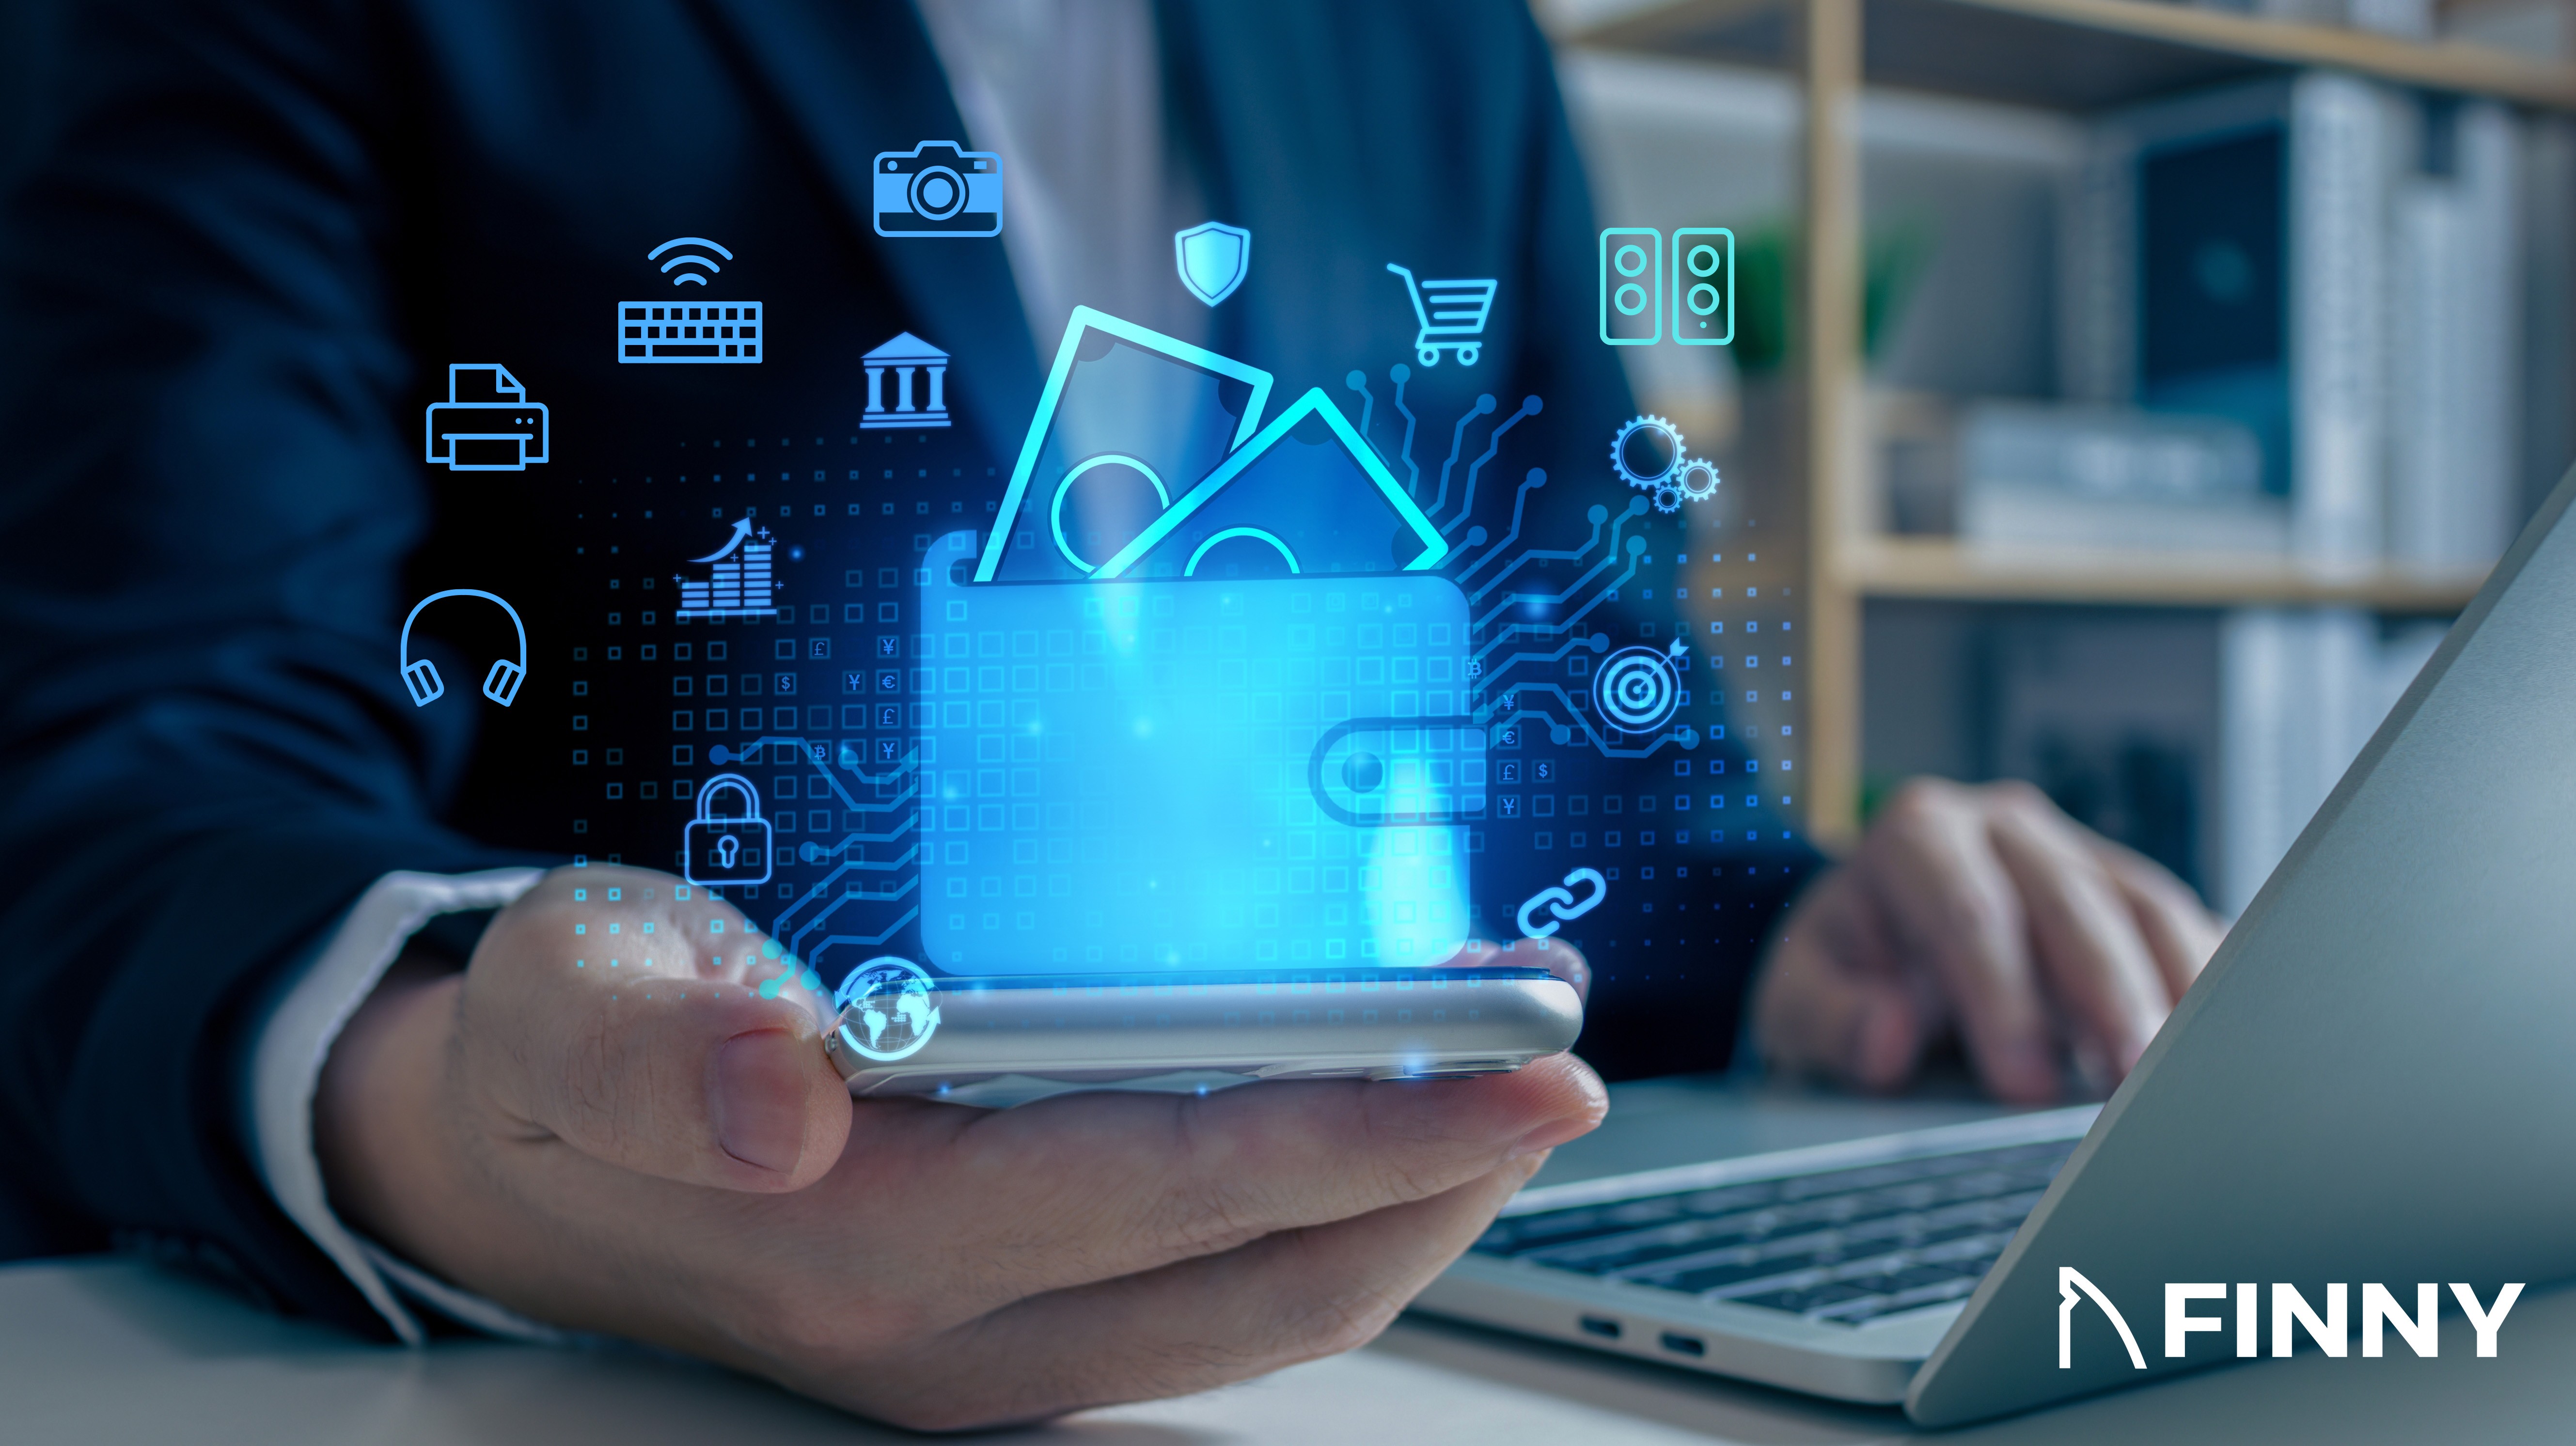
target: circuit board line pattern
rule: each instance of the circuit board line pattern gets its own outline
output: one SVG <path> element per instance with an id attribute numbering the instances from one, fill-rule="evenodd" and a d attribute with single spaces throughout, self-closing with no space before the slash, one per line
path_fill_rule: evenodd
<path id="1" fill-rule="evenodd" d="M 1703 559 L 1650 551 L 1649 532 L 1661 533 L 1645 498 L 1618 487 L 1598 488 L 1578 479 L 1575 497 L 1562 497 L 1567 480 L 1536 467 L 1525 469 L 1514 490 L 1503 536 L 1489 543 L 1486 527 L 1475 525 L 1477 508 L 1499 513 L 1501 500 L 1482 487 L 1483 472 L 1504 465 L 1503 451 L 1517 428 L 1543 410 L 1540 397 L 1527 397 L 1514 409 L 1499 409 L 1489 394 L 1468 399 L 1452 425 L 1452 446 L 1430 480 L 1414 450 L 1423 427 L 1409 369 L 1397 365 L 1386 372 L 1391 395 L 1379 399 L 1368 379 L 1354 370 L 1347 381 L 1359 407 L 1359 434 L 1382 453 L 1388 466 L 1450 544 L 1441 570 L 1464 591 L 1471 610 L 1462 708 L 1492 740 L 1498 766 L 1532 744 L 1570 745 L 1602 761 L 1674 757 L 1673 774 L 1785 774 L 1796 765 L 1788 757 L 1750 759 L 1745 747 L 1724 744 L 1731 730 L 1716 725 L 1711 714 L 1680 713 L 1636 732 L 1624 731 L 1588 678 L 1611 653 L 1662 652 L 1674 678 L 1681 708 L 1694 703 L 1685 685 L 1695 669 L 1709 673 L 1697 701 L 1703 708 L 1734 700 L 1735 692 L 1724 687 L 1737 665 L 1767 669 L 1745 681 L 1768 681 L 1770 667 L 1790 668 L 1785 636 L 1777 656 L 1755 657 L 1752 638 L 1732 657 L 1715 641 L 1694 652 L 1685 637 L 1706 622 L 1708 632 L 1789 631 L 1792 622 L 1761 617 L 1738 620 L 1730 603 L 1724 621 L 1687 621 L 1655 601 L 1671 566 L 1684 567 Z M 765 790 L 789 805 L 780 817 L 777 857 L 802 867 L 769 886 L 721 886 L 720 893 L 754 912 L 774 890 L 778 904 L 768 932 L 826 976 L 845 972 L 866 955 L 844 958 L 844 951 L 902 952 L 923 918 L 923 867 L 955 863 L 947 854 L 931 855 L 927 850 L 949 846 L 923 835 L 923 742 L 918 703 L 906 698 L 899 714 L 895 700 L 914 690 L 898 683 L 876 682 L 874 700 L 854 725 L 850 704 L 840 708 L 842 729 L 864 728 L 871 717 L 882 734 L 871 739 L 813 737 L 829 721 L 824 709 L 808 707 L 807 732 L 763 732 L 735 747 L 703 747 L 708 763 L 802 763 Z M 1523 852 L 1561 847 L 1593 855 L 1597 849 L 1662 848 L 1667 842 L 1692 847 L 1694 832 L 1713 844 L 1758 837 L 1735 826 L 1720 832 L 1718 816 L 1668 818 L 1661 843 L 1652 818 L 1630 818 L 1623 836 L 1620 799 L 1606 795 L 1642 784 L 1605 765 L 1584 766 L 1581 757 L 1560 754 L 1512 763 L 1513 772 L 1497 777 L 1497 788 L 1567 789 L 1564 795 L 1533 793 L 1516 809 L 1497 808 L 1481 816 L 1501 831 L 1496 846 Z M 912 671 L 927 625 L 898 602 L 848 600 L 781 610 L 780 622 L 827 622 L 888 624 L 873 641 L 879 676 Z M 1700 785 L 1671 784 L 1659 803 L 1643 796 L 1626 799 L 1630 814 L 1730 806 L 1757 809 L 1774 829 L 1785 820 L 1768 817 L 1774 804 L 1785 812 L 1793 802 L 1786 792 L 1757 798 L 1750 778 L 1730 791 L 1703 789 L 1686 802 L 1678 793 Z M 892 553 L 846 573 L 846 586 L 897 587 L 930 561 L 924 551 L 943 526 L 972 524 L 923 521 L 908 554 L 895 537 L 876 534 L 870 544 L 892 547 Z M 1739 736 L 1759 740 L 1775 730 L 1765 720 L 1774 697 L 1785 706 L 1792 695 L 1743 689 L 1744 702 L 1762 709 L 1736 718 Z M 776 661 L 782 666 L 793 656 L 821 660 L 862 639 L 811 639 L 793 649 L 781 639 Z M 834 517 L 846 509 L 850 517 L 875 516 L 881 504 L 836 499 L 828 504 Z M 794 510 L 766 505 L 740 508 L 745 516 L 804 516 L 809 504 L 799 501 Z M 789 543 L 838 546 L 817 524 L 813 530 L 781 540 L 782 557 Z M 685 720 L 674 724 L 672 763 L 689 767 Z M 1638 883 L 1675 870 L 1656 868 L 1652 855 L 1633 858 Z M 840 830 L 827 830 L 820 807 L 826 797 L 839 807 Z M 1714 742 L 1722 745 L 1704 766 L 1684 755 Z M 1656 639 L 1659 630 L 1669 630 L 1670 647 L 1638 648 L 1635 638 Z M 1657 906 L 1623 891 L 1621 911 Z M 943 514 L 970 510 L 977 505 L 970 493 L 963 504 L 940 503 Z M 1581 789 L 1602 793 L 1588 822 Z M 1672 861 L 1684 877 L 1702 872 L 1687 856 Z M 1531 517 L 1531 500 L 1553 480 L 1557 492 L 1541 497 L 1538 517 Z M 723 658 L 722 638 L 709 636 L 709 664 Z M 799 816 L 793 805 L 799 794 L 816 802 L 816 810 Z M 791 692 L 789 674 L 780 670 L 773 692 Z M 1552 533 L 1578 545 L 1542 548 Z M 722 708 L 709 708 L 705 721 L 720 729 Z M 671 785 L 674 802 L 687 798 L 684 779 Z M 1645 605 L 1643 613 L 1620 606 L 1624 595 Z M 1480 439 L 1467 437 L 1482 417 L 1487 430 Z M 932 504 L 925 502 L 909 509 L 929 519 Z M 747 675 L 737 692 L 761 692 Z M 1601 856 L 1603 868 L 1615 868 L 1619 853 Z M 702 691 L 711 695 L 724 691 L 710 678 Z M 684 643 L 676 648 L 674 661 L 690 657 Z M 780 707 L 777 722 L 790 724 L 790 710 Z M 1709 589 L 1711 601 L 1737 591 Z M 790 779 L 818 777 L 822 783 L 799 785 Z M 1386 419 L 1376 417 L 1381 399 L 1389 405 Z M 844 677 L 864 678 L 855 662 Z M 1588 520 L 1588 533 L 1565 536 Z M 862 692 L 865 681 L 850 683 L 847 692 Z M 1756 817 L 1739 815 L 1740 825 L 1756 824 Z M 656 798 L 646 782 L 638 797 Z M 1785 740 L 1793 730 L 1783 725 L 1775 731 Z M 800 821 L 806 826 L 801 840 L 792 832 Z M 1618 946 L 1618 929 L 1602 942 Z M 824 505 L 815 504 L 813 517 L 826 516 Z M 654 614 L 645 612 L 640 621 L 651 627 Z M 743 708 L 744 722 L 749 723 L 755 710 Z M 882 504 L 890 519 L 897 503 Z M 1532 431 L 1517 431 L 1526 445 Z M 1657 883 L 1647 897 L 1661 897 Z M 612 783 L 608 798 L 621 797 Z M 1676 601 L 1689 593 L 1676 587 Z"/>

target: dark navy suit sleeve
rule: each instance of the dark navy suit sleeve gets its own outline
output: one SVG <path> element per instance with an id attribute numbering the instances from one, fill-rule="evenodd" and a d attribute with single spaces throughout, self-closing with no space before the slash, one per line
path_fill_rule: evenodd
<path id="1" fill-rule="evenodd" d="M 437 825 L 437 803 L 465 761 L 474 708 L 413 708 L 392 661 L 402 562 L 423 531 L 426 505 L 394 404 L 411 384 L 404 301 L 391 284 L 403 207 L 385 160 L 424 139 L 386 133 L 388 38 L 357 4 L 130 4 L 89 7 L 74 25 L 46 152 L 6 212 L 0 449 L 0 934 L 0 1133 L 19 1253 L 99 1243 L 116 1230 L 241 1279 L 282 1304 L 380 1334 L 382 1322 L 267 1198 L 234 1126 L 237 1079 L 262 994 L 372 880 L 390 869 L 460 870 L 513 861 Z"/>

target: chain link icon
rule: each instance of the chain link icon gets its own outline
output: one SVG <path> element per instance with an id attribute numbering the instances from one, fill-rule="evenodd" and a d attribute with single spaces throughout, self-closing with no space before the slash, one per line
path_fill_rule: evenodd
<path id="1" fill-rule="evenodd" d="M 1578 918 L 1596 908 L 1606 896 L 1606 880 L 1597 870 L 1586 867 L 1571 872 L 1562 880 L 1565 887 L 1551 886 L 1524 902 L 1517 912 L 1516 921 L 1524 937 L 1534 939 L 1550 937 L 1556 933 L 1563 922 Z M 1533 923 L 1532 916 L 1543 904 L 1552 916 L 1543 927 Z M 1590 892 L 1578 903 L 1570 887 L 1584 884 L 1590 885 Z"/>

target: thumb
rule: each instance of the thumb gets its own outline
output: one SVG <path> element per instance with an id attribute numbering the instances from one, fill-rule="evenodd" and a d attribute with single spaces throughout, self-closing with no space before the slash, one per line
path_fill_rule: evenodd
<path id="1" fill-rule="evenodd" d="M 793 983 L 803 966 L 774 950 L 698 959 L 690 946 L 716 918 L 727 921 L 729 942 L 757 941 L 733 910 L 714 902 L 630 904 L 622 933 L 638 941 L 617 961 L 560 959 L 567 921 L 596 922 L 598 904 L 532 897 L 494 921 L 469 971 L 463 1009 L 467 1065 L 475 1082 L 517 1127 L 631 1171 L 689 1183 L 752 1192 L 790 1192 L 817 1181 L 841 1155 L 851 1125 L 851 1097 L 822 1052 L 818 1002 Z M 669 892 L 646 885 L 622 890 L 627 898 Z M 599 869 L 583 880 L 598 897 Z M 637 927 L 648 917 L 660 932 Z"/>

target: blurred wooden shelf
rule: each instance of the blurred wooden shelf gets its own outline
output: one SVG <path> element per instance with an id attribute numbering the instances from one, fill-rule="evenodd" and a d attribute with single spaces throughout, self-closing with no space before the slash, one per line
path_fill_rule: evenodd
<path id="1" fill-rule="evenodd" d="M 2475 596 L 2480 577 L 2429 577 L 2382 569 L 2331 575 L 2256 557 L 2011 552 L 1963 548 L 1953 540 L 1869 535 L 1853 508 L 1868 472 L 1866 373 L 1860 353 L 1863 263 L 1859 97 L 1868 86 L 1952 95 L 2081 116 L 2222 83 L 2329 68 L 2406 86 L 2576 113 L 2576 64 L 2452 42 L 2429 42 L 2146 0 L 1542 0 L 1540 7 L 1559 44 L 1782 69 L 1802 83 L 1802 188 L 1795 325 L 1801 336 L 1824 339 L 1797 357 L 1795 383 L 1807 400 L 1796 430 L 1803 457 L 1787 510 L 1804 554 L 1803 802 L 1809 835 L 1832 848 L 1856 838 L 1860 814 L 1863 605 L 1874 598 L 2168 607 L 2351 605 L 2392 613 L 2455 613 Z"/>
<path id="2" fill-rule="evenodd" d="M 2197 607 L 2281 605 L 2352 605 L 2388 612 L 2449 613 L 2465 607 L 2485 578 L 2483 572 L 2445 576 L 2378 570 L 2354 574 L 2324 574 L 2272 559 L 2233 555 L 1977 548 L 1938 538 L 1872 537 L 1853 542 L 1841 555 L 1842 582 L 1868 598 Z"/>
<path id="3" fill-rule="evenodd" d="M 2576 66 L 2463 43 L 2415 41 L 2349 28 L 2274 20 L 2153 0 L 1862 0 L 1861 78 L 1866 83 L 2081 112 L 2292 68 L 2329 67 L 2434 90 L 2488 96 L 2545 108 L 2576 109 Z M 1571 44 L 1779 67 L 1797 62 L 1795 0 L 1668 0 L 1575 28 L 1559 37 Z"/>

